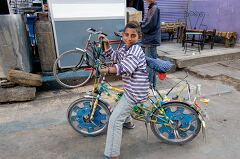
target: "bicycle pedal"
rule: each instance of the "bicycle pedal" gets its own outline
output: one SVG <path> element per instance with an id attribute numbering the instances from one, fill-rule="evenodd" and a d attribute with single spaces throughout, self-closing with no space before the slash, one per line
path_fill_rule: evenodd
<path id="1" fill-rule="evenodd" d="M 94 89 L 93 92 L 93 93 L 98 94 L 99 92 L 99 90 L 98 89 Z"/>
<path id="2" fill-rule="evenodd" d="M 131 114 L 132 118 L 134 118 L 136 120 L 145 121 L 145 114 L 139 114 L 135 112 L 132 112 Z"/>

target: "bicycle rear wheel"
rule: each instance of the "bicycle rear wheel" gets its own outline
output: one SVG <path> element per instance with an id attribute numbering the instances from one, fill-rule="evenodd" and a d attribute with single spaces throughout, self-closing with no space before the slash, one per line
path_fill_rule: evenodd
<path id="1" fill-rule="evenodd" d="M 151 128 L 154 134 L 155 135 L 162 141 L 169 144 L 184 144 L 192 140 L 196 137 L 199 132 L 201 128 L 201 123 L 198 117 L 198 114 L 192 107 L 185 103 L 175 102 L 171 102 L 163 105 L 163 108 L 170 121 L 170 122 L 163 121 L 165 120 L 165 119 L 158 110 L 155 111 L 152 117 Z"/>
<path id="2" fill-rule="evenodd" d="M 86 98 L 81 98 L 75 101 L 69 106 L 67 116 L 69 124 L 71 125 L 74 130 L 83 135 L 90 136 L 96 136 L 101 134 L 105 132 L 106 131 L 110 115 L 110 112 L 106 104 L 100 101 L 98 103 L 96 107 L 96 110 L 94 114 L 92 122 L 90 119 L 91 109 L 91 107 L 96 98 L 92 97 L 84 97 Z"/>
<path id="3" fill-rule="evenodd" d="M 92 65 L 93 60 L 88 54 L 79 50 L 69 50 L 60 55 L 56 60 L 53 67 L 53 73 L 56 80 L 61 86 L 68 88 L 74 88 L 82 86 L 87 83 L 90 79 L 92 75 L 93 69 L 91 63 Z"/>

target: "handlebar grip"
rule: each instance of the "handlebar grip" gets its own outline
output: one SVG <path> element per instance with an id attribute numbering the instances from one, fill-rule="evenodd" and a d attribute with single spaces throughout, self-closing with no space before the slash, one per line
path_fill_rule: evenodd
<path id="1" fill-rule="evenodd" d="M 96 30 L 92 28 L 90 28 L 91 31 L 96 32 Z"/>
<path id="2" fill-rule="evenodd" d="M 102 38 L 99 39 L 99 43 L 100 45 L 102 50 L 105 51 L 104 47 L 103 40 Z"/>
<path id="3" fill-rule="evenodd" d="M 102 32 L 101 34 L 106 35 L 104 36 L 108 36 L 108 35 Z"/>
<path id="4" fill-rule="evenodd" d="M 99 69 L 96 69 L 96 77 L 99 78 L 100 77 L 100 73 Z"/>
<path id="5" fill-rule="evenodd" d="M 119 37 L 123 37 L 122 36 L 120 32 L 114 32 L 115 36 Z"/>

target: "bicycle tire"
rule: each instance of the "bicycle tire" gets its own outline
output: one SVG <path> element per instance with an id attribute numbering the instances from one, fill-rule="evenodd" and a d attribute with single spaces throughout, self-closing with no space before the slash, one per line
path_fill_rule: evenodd
<path id="1" fill-rule="evenodd" d="M 96 101 L 94 97 L 85 97 L 79 99 L 75 101 L 70 105 L 68 109 L 67 114 L 68 121 L 72 128 L 79 133 L 85 136 L 96 136 L 106 132 L 109 119 L 110 115 L 110 111 L 105 103 L 101 101 L 98 101 L 98 104 L 95 112 L 93 118 L 94 123 L 89 121 L 88 117 L 89 118 L 91 111 L 91 109 L 90 109 L 92 102 Z"/>
<path id="2" fill-rule="evenodd" d="M 89 81 L 91 77 L 93 72 L 92 66 L 89 61 L 93 59 L 86 53 L 79 50 L 69 50 L 60 55 L 56 60 L 53 67 L 53 73 L 56 80 L 60 85 L 66 88 L 74 88 L 79 87 L 84 85 Z M 59 64 L 64 62 L 68 64 L 65 66 L 60 67 Z"/>
<path id="3" fill-rule="evenodd" d="M 198 117 L 198 113 L 192 107 L 185 103 L 177 102 L 170 102 L 165 104 L 164 104 L 162 108 L 166 111 L 165 112 L 169 119 L 173 121 L 173 124 L 167 123 L 160 119 L 164 119 L 164 117 L 160 115 L 159 111 L 157 110 L 153 113 L 152 120 L 153 121 L 155 120 L 156 122 L 150 122 L 151 128 L 155 136 L 165 143 L 171 144 L 182 145 L 193 140 L 198 134 L 200 132 L 201 126 L 201 122 Z"/>

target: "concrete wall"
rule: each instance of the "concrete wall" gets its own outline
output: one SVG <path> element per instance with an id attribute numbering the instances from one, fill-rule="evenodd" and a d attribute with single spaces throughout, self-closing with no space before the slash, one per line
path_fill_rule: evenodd
<path id="1" fill-rule="evenodd" d="M 238 42 L 240 42 L 239 35 L 240 37 L 240 17 L 239 19 L 240 11 L 240 0 L 192 0 L 190 8 L 190 10 L 200 11 L 204 11 L 206 14 L 206 16 L 203 23 L 207 25 L 209 29 L 213 29 L 214 27 L 218 31 L 234 32 L 238 32 Z"/>
<path id="2" fill-rule="evenodd" d="M 31 63 L 31 56 L 29 48 L 30 46 L 30 42 L 28 38 L 27 32 L 23 18 L 20 14 L 16 14 L 12 15 L 0 15 L 0 78 L 6 78 L 8 70 L 11 69 L 18 69 L 23 70 L 27 72 L 30 72 L 32 68 Z"/>

